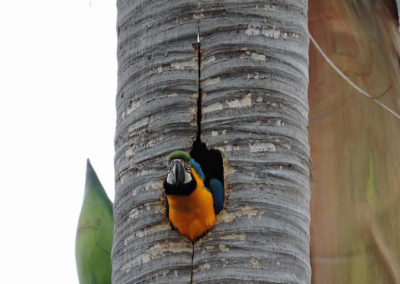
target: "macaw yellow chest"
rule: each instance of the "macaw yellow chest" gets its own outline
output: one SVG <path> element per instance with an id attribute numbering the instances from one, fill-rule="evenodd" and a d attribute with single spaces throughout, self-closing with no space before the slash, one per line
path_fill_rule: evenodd
<path id="1" fill-rule="evenodd" d="M 189 196 L 167 195 L 169 206 L 169 218 L 175 228 L 182 234 L 186 236 L 193 241 L 206 231 L 212 228 L 215 224 L 216 218 L 213 206 L 213 199 L 211 194 L 204 186 L 203 182 L 192 169 L 192 172 L 197 184 L 196 188 Z"/>

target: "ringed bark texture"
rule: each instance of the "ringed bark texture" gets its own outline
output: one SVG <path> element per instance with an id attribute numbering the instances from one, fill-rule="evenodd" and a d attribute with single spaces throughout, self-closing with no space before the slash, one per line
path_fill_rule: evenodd
<path id="1" fill-rule="evenodd" d="M 114 240 L 112 256 L 113 270 L 113 283 L 156 282 L 159 278 L 162 282 L 177 283 L 189 283 L 191 274 L 192 245 L 171 228 L 166 219 L 164 201 L 162 197 L 162 182 L 166 172 L 166 157 L 171 151 L 179 149 L 189 149 L 196 134 L 197 128 L 196 118 L 197 98 L 198 60 L 191 44 L 197 41 L 197 23 L 192 17 L 197 8 L 197 1 L 121 1 L 117 2 L 118 14 L 117 24 L 118 38 L 118 59 L 117 124 L 115 142 L 116 191 L 114 212 L 115 220 Z"/>
<path id="2" fill-rule="evenodd" d="M 127 1 L 118 0 L 118 56 L 119 64 L 117 106 L 117 124 L 115 146 L 116 193 L 114 213 L 115 223 L 113 253 L 113 283 L 157 282 L 162 283 L 189 283 L 245 281 L 269 283 L 310 283 L 311 275 L 309 260 L 309 152 L 307 128 L 308 105 L 307 100 L 308 70 L 307 1 L 289 0 L 275 1 Z M 201 139 L 208 147 L 220 150 L 224 158 L 226 196 L 225 209 L 219 214 L 216 226 L 192 246 L 190 241 L 171 229 L 165 216 L 162 183 L 166 173 L 166 157 L 173 150 L 181 149 L 189 151 L 197 133 L 197 111 L 198 95 L 202 96 Z M 193 48 L 200 31 L 201 67 L 199 73 L 197 54 Z"/>
<path id="3" fill-rule="evenodd" d="M 201 1 L 200 35 L 202 52 L 201 87 L 203 92 L 202 139 L 210 147 L 219 149 L 226 160 L 225 172 L 229 195 L 226 204 L 226 209 L 220 216 L 216 227 L 202 240 L 195 245 L 193 283 L 212 281 L 222 282 L 247 280 L 274 283 L 309 283 L 311 276 L 309 261 L 309 202 L 310 198 L 309 183 L 309 147 L 307 135 L 308 115 L 307 93 L 308 79 L 307 1 L 217 1 Z"/>

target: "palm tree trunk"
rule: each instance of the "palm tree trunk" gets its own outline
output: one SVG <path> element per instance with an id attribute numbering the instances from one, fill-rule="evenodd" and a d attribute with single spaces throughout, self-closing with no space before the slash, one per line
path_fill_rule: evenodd
<path id="1" fill-rule="evenodd" d="M 309 261 L 309 150 L 307 129 L 308 119 L 307 89 L 308 73 L 307 0 L 267 1 L 126 1 L 118 0 L 118 62 L 117 124 L 115 144 L 116 195 L 114 213 L 115 223 L 113 253 L 113 283 L 160 282 L 170 283 L 247 281 L 270 283 L 310 283 L 311 273 Z M 171 229 L 165 216 L 162 184 L 166 171 L 166 156 L 173 150 L 181 149 L 189 151 L 198 133 L 207 146 L 221 151 L 224 161 L 224 174 L 227 197 L 224 210 L 219 214 L 216 226 L 193 246 L 189 241 Z M 197 45 L 197 33 L 201 41 Z"/>

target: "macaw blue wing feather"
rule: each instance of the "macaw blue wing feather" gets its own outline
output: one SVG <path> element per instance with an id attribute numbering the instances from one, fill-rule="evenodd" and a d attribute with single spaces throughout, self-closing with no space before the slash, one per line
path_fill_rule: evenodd
<path id="1" fill-rule="evenodd" d="M 214 178 L 210 180 L 210 190 L 212 194 L 213 198 L 214 208 L 215 214 L 217 214 L 222 210 L 224 202 L 224 188 L 222 183 L 217 179 Z"/>
<path id="2" fill-rule="evenodd" d="M 199 163 L 197 163 L 192 157 L 191 162 L 191 164 L 194 169 L 198 175 L 203 181 L 205 180 L 205 176 Z"/>
<path id="3" fill-rule="evenodd" d="M 215 214 L 217 214 L 222 210 L 224 202 L 224 189 L 223 185 L 218 179 L 214 178 L 210 180 L 210 188 L 205 188 L 209 191 L 210 191 L 213 197 L 214 208 Z M 193 159 L 191 159 L 192 168 L 193 168 L 200 178 L 204 181 L 205 181 L 205 176 L 199 163 L 198 163 Z"/>

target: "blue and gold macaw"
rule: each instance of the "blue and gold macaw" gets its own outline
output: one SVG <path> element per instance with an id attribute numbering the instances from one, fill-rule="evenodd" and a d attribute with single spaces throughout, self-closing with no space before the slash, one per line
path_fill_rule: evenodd
<path id="1" fill-rule="evenodd" d="M 175 151 L 169 157 L 169 170 L 164 184 L 167 200 L 166 199 L 167 216 L 174 227 L 182 234 L 186 236 L 193 242 L 200 236 L 215 225 L 216 219 L 216 215 L 222 210 L 224 201 L 224 188 L 222 183 L 217 179 L 213 178 L 209 181 L 210 190 L 204 184 L 206 178 L 199 164 L 191 157 L 189 153 L 181 151 Z"/>

